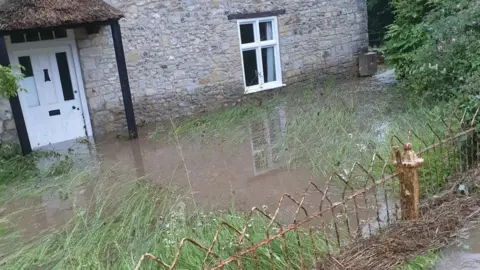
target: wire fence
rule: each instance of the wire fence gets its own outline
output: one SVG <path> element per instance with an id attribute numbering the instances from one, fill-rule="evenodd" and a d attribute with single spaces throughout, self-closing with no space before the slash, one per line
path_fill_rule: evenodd
<path id="1" fill-rule="evenodd" d="M 243 227 L 236 227 L 226 222 L 222 222 L 214 234 L 210 243 L 200 243 L 194 239 L 186 238 L 182 240 L 172 261 L 166 262 L 151 254 L 143 255 L 135 268 L 139 270 L 147 259 L 156 261 L 166 269 L 175 269 L 182 257 L 182 253 L 187 245 L 192 245 L 205 254 L 203 264 L 197 268 L 208 269 L 314 269 L 329 255 L 337 254 L 357 239 L 368 237 L 403 218 L 399 195 L 399 181 L 403 172 L 394 164 L 395 156 L 383 157 L 375 153 L 369 164 L 363 165 L 356 162 L 348 173 L 333 173 L 323 187 L 313 182 L 306 187 L 303 196 L 296 198 L 286 193 L 280 198 L 274 211 L 269 213 L 260 208 L 254 207 L 248 215 L 247 221 Z M 419 190 L 422 197 L 431 197 L 443 189 L 455 175 L 477 167 L 479 147 L 475 121 L 466 122 L 466 113 L 459 115 L 457 111 L 448 122 L 442 119 L 435 124 L 428 123 L 416 130 L 410 130 L 401 136 L 391 136 L 390 143 L 391 149 L 411 143 L 413 150 L 425 161 L 418 171 Z M 225 233 L 236 235 L 236 249 L 229 257 L 219 255 L 216 251 L 223 245 L 221 236 Z M 251 229 L 248 224 L 252 219 L 264 219 L 267 225 L 262 230 L 265 235 L 262 239 L 250 239 L 249 234 Z M 294 203 L 295 207 L 292 222 L 287 223 L 280 221 L 285 205 Z M 314 212 L 308 211 L 315 205 Z M 470 119 L 476 119 L 478 112 Z"/>

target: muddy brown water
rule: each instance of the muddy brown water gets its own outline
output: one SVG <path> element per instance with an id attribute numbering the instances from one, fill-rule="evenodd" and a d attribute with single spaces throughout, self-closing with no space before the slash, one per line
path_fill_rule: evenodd
<path id="1" fill-rule="evenodd" d="M 273 212 L 281 195 L 288 193 L 299 199 L 311 181 L 317 182 L 321 188 L 325 182 L 314 177 L 308 166 L 291 168 L 285 165 L 286 161 L 277 158 L 275 142 L 284 135 L 287 115 L 280 107 L 274 117 L 269 117 L 268 122 L 243 127 L 250 130 L 251 137 L 235 145 L 226 145 L 214 138 L 195 141 L 181 138 L 177 141 L 159 133 L 154 140 L 148 137 L 155 127 L 141 127 L 138 140 L 128 141 L 117 138 L 115 134 L 109 134 L 96 138 L 95 142 L 87 143 L 75 141 L 62 143 L 48 148 L 63 153 L 73 153 L 74 167 L 97 166 L 100 172 L 109 170 L 114 167 L 119 174 L 130 174 L 157 182 L 162 185 L 174 185 L 192 193 L 195 200 L 200 206 L 211 209 L 235 207 L 244 210 L 248 210 L 255 206 L 267 208 Z M 66 224 L 73 217 L 74 207 L 85 207 L 90 203 L 95 183 L 80 187 L 66 200 L 58 190 L 51 190 L 37 197 L 23 200 L 12 201 L 0 207 L 0 218 L 11 215 L 17 211 L 21 211 L 12 221 L 27 239 L 37 236 L 40 232 Z M 361 209 L 359 215 L 361 230 L 363 235 L 393 217 L 394 207 L 392 196 L 385 201 L 378 202 L 380 219 L 377 219 L 376 211 L 369 205 L 375 203 L 373 194 L 368 194 L 358 202 Z M 365 96 L 360 91 L 383 90 L 395 81 L 392 72 L 386 72 L 376 77 L 348 82 L 343 85 L 349 91 L 359 91 L 359 97 Z M 306 208 L 311 213 L 317 210 L 321 194 L 308 194 Z M 286 203 L 281 217 L 291 222 L 297 207 L 292 203 Z M 371 123 L 376 126 L 374 135 L 383 140 L 388 128 L 388 123 Z M 369 117 L 369 107 L 374 107 L 371 98 L 364 98 L 365 105 L 358 112 L 358 118 Z M 339 191 L 331 199 L 336 202 L 342 199 Z M 347 213 L 349 222 L 355 223 L 357 217 Z M 39 166 L 48 166 L 49 160 L 39 162 Z M 384 190 L 379 190 L 378 198 L 384 198 Z M 340 223 L 345 219 L 335 212 Z M 358 229 L 353 225 L 352 230 Z"/>
<path id="2" fill-rule="evenodd" d="M 473 229 L 467 230 L 459 234 L 459 238 L 456 243 L 442 251 L 441 254 L 442 259 L 437 264 L 434 269 L 437 270 L 471 270 L 480 269 L 480 226 L 476 225 Z"/>

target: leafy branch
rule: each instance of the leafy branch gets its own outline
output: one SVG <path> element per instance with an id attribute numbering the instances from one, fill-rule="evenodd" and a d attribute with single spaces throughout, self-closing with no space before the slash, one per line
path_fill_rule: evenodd
<path id="1" fill-rule="evenodd" d="M 19 85 L 22 80 L 23 80 L 24 76 L 22 73 L 17 73 L 13 71 L 12 67 L 8 66 L 0 66 L 0 97 L 4 97 L 9 98 L 14 97 L 18 95 L 18 91 L 27 91 Z M 19 68 L 23 70 L 23 66 Z"/>

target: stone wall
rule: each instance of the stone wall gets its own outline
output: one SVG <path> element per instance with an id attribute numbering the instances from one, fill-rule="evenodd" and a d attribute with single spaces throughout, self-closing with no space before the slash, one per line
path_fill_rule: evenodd
<path id="1" fill-rule="evenodd" d="M 5 98 L 0 98 L 0 140 L 5 141 L 10 141 L 17 137 L 15 122 L 14 123 L 11 107 L 9 101 Z"/>
<path id="2" fill-rule="evenodd" d="M 125 19 L 120 20 L 136 117 L 139 124 L 164 120 L 170 118 L 186 117 L 236 104 L 244 95 L 243 77 L 236 21 L 226 19 L 228 14 L 267 11 L 285 9 L 287 13 L 278 17 L 283 80 L 287 85 L 313 77 L 320 77 L 330 73 L 345 74 L 355 65 L 354 55 L 368 46 L 367 27 L 367 14 L 365 0 L 226 0 L 106 0 L 125 13 Z M 123 129 L 126 123 L 110 28 L 103 27 L 99 34 L 87 35 L 84 29 L 77 28 L 75 32 L 94 131 L 98 134 Z M 9 104 L 0 99 L 0 133 L 4 139 L 14 136 L 15 132 Z"/>
<path id="3" fill-rule="evenodd" d="M 107 0 L 125 13 L 125 19 L 120 20 L 136 117 L 139 124 L 164 120 L 170 118 L 187 117 L 200 112 L 212 111 L 224 106 L 233 105 L 244 96 L 243 77 L 239 45 L 237 23 L 227 18 L 227 14 L 267 11 L 286 9 L 286 14 L 278 16 L 282 70 L 286 85 L 304 80 L 312 76 L 318 77 L 330 73 L 347 73 L 355 64 L 354 55 L 368 46 L 367 26 L 366 0 L 279 0 L 275 1 L 259 0 L 193 0 L 171 1 L 149 0 Z M 106 26 L 97 34 L 88 36 L 81 30 L 76 30 L 76 35 L 93 125 L 96 134 L 122 129 L 126 124 L 110 29 Z"/>

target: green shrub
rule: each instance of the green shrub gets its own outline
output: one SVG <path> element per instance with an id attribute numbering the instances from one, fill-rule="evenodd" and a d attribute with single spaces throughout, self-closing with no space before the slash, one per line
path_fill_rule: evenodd
<path id="1" fill-rule="evenodd" d="M 393 2 L 395 18 L 394 24 L 388 27 L 386 38 L 387 42 L 384 48 L 387 62 L 396 68 L 397 73 L 411 95 L 416 98 L 421 97 L 432 104 L 447 103 L 461 104 L 461 109 L 467 112 L 472 118 L 478 105 L 479 92 L 480 64 L 480 2 L 475 0 L 419 0 L 415 1 L 397 0 Z"/>

